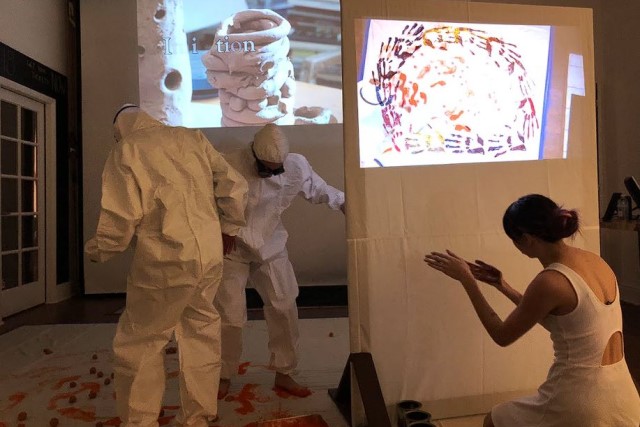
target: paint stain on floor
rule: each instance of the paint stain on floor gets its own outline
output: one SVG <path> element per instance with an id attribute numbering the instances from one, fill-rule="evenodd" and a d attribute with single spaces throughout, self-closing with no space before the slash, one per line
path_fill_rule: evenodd
<path id="1" fill-rule="evenodd" d="M 113 356 L 110 346 L 116 325 L 85 325 L 81 327 L 64 325 L 27 326 L 18 336 L 22 341 L 9 362 L 3 358 L 4 371 L 0 371 L 0 427 L 17 427 L 16 418 L 20 411 L 29 414 L 24 426 L 45 427 L 55 418 L 60 427 L 119 427 L 124 424 L 115 414 L 115 392 L 113 388 Z M 267 365 L 257 362 L 263 353 L 255 351 L 256 355 L 247 358 L 239 365 L 237 374 L 241 378 L 226 399 L 219 402 L 220 422 L 209 422 L 211 427 L 343 427 L 347 425 L 325 391 L 337 383 L 344 366 L 325 365 L 325 357 L 311 363 L 296 373 L 302 384 L 312 384 L 312 394 L 306 398 L 300 398 L 280 389 L 273 390 L 273 372 Z M 179 363 L 178 354 L 164 352 L 166 381 L 166 393 L 161 412 L 158 416 L 158 424 L 163 427 L 171 425 L 179 409 Z M 247 342 L 266 341 L 266 331 L 261 322 L 247 335 Z M 43 334 L 51 337 L 53 354 L 44 356 L 41 343 Z M 10 335 L 0 336 L 0 344 L 13 345 Z M 25 350 L 33 358 L 23 367 Z M 57 345 L 64 340 L 73 341 L 73 347 Z"/>
<path id="2" fill-rule="evenodd" d="M 225 401 L 230 402 L 234 401 L 239 403 L 240 407 L 234 409 L 235 412 L 242 415 L 246 415 L 255 412 L 254 402 L 259 403 L 264 403 L 270 400 L 268 397 L 260 396 L 256 393 L 256 389 L 260 386 L 257 384 L 245 384 L 240 392 L 235 395 L 230 395 L 225 398 Z"/>
<path id="3" fill-rule="evenodd" d="M 329 427 L 328 425 L 321 415 L 314 414 L 310 415 L 293 417 L 277 419 L 268 421 L 262 421 L 250 423 L 243 427 Z"/>
<path id="4" fill-rule="evenodd" d="M 242 363 L 238 366 L 238 372 L 237 370 L 238 375 L 244 375 L 246 374 L 248 369 L 251 364 L 250 360 L 246 362 Z"/>

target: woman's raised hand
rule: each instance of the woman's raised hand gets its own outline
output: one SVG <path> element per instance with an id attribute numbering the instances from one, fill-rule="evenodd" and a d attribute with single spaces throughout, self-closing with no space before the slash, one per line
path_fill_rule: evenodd
<path id="1" fill-rule="evenodd" d="M 469 263 L 470 270 L 476 280 L 481 281 L 497 288 L 503 287 L 504 283 L 503 276 L 501 271 L 495 267 L 480 260 L 476 260 L 475 263 Z"/>
<path id="2" fill-rule="evenodd" d="M 445 252 L 447 253 L 433 252 L 425 255 L 424 260 L 430 267 L 439 271 L 456 280 L 462 281 L 466 278 L 473 278 L 473 274 L 471 270 L 471 264 L 466 261 L 449 250 Z"/>

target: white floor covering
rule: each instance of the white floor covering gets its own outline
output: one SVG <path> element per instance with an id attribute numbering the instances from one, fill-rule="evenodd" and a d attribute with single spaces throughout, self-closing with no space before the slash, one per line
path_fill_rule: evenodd
<path id="1" fill-rule="evenodd" d="M 26 411 L 27 419 L 23 421 L 24 427 L 47 427 L 52 417 L 59 418 L 59 427 L 94 426 L 100 421 L 105 426 L 118 426 L 111 383 L 105 384 L 112 371 L 112 357 L 111 344 L 115 331 L 115 324 L 85 324 L 81 325 L 59 325 L 25 326 L 0 336 L 0 427 L 18 427 L 18 414 Z M 220 422 L 210 424 L 217 427 L 242 427 L 254 422 L 290 417 L 317 414 L 331 427 L 348 427 L 326 391 L 337 386 L 348 356 L 348 318 L 332 319 L 304 319 L 300 321 L 300 348 L 302 356 L 295 378 L 312 389 L 312 395 L 306 398 L 283 396 L 272 390 L 274 373 L 264 366 L 268 360 L 266 326 L 264 321 L 250 321 L 246 327 L 243 361 L 244 374 L 237 376 L 232 384 L 229 398 L 219 402 Z M 166 354 L 167 387 L 163 403 L 164 417 L 160 419 L 160 425 L 168 425 L 177 412 L 178 398 L 178 386 L 176 374 L 178 367 L 178 354 Z M 70 395 L 75 395 L 77 402 L 69 403 Z M 96 391 L 96 398 L 89 398 L 90 391 Z M 71 389 L 70 382 L 78 384 Z"/>
<path id="2" fill-rule="evenodd" d="M 112 373 L 112 358 L 111 343 L 115 330 L 115 324 L 77 324 L 73 325 L 53 325 L 25 326 L 0 336 L 0 427 L 47 427 L 52 418 L 58 418 L 60 427 L 79 427 L 94 426 L 101 421 L 104 427 L 118 426 L 111 382 L 107 380 Z M 272 389 L 274 373 L 265 367 L 268 360 L 266 326 L 264 321 L 249 321 L 244 336 L 243 374 L 234 378 L 228 399 L 219 402 L 220 421 L 210 427 L 243 427 L 255 422 L 307 415 L 320 415 L 329 427 L 348 427 L 326 391 L 337 386 L 349 353 L 348 319 L 304 319 L 300 321 L 300 350 L 302 355 L 295 379 L 313 389 L 313 394 L 306 398 L 283 396 Z M 177 354 L 166 354 L 167 387 L 163 403 L 164 415 L 160 420 L 160 425 L 169 425 L 178 409 Z M 438 427 L 482 427 L 483 415 L 434 421 Z M 18 416 L 22 411 L 28 415 L 26 420 L 18 422 Z M 73 395 L 77 401 L 70 404 L 69 399 Z M 90 391 L 95 391 L 95 398 L 89 397 Z M 77 384 L 73 389 L 70 382 Z"/>

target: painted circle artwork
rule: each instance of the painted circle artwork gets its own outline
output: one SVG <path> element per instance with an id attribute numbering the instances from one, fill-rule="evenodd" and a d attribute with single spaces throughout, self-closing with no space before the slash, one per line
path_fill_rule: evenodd
<path id="1" fill-rule="evenodd" d="M 541 144 L 550 34 L 549 27 L 514 26 L 479 24 L 444 24 L 397 21 L 369 20 L 365 36 L 366 42 L 358 87 L 358 100 L 361 148 L 361 166 L 376 166 L 537 159 Z"/>

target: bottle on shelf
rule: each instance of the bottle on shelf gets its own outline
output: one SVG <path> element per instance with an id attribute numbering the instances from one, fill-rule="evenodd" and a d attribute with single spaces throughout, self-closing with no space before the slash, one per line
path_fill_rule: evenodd
<path id="1" fill-rule="evenodd" d="M 617 206 L 617 218 L 621 220 L 627 220 L 631 219 L 631 204 L 629 196 L 622 196 L 618 199 Z"/>

